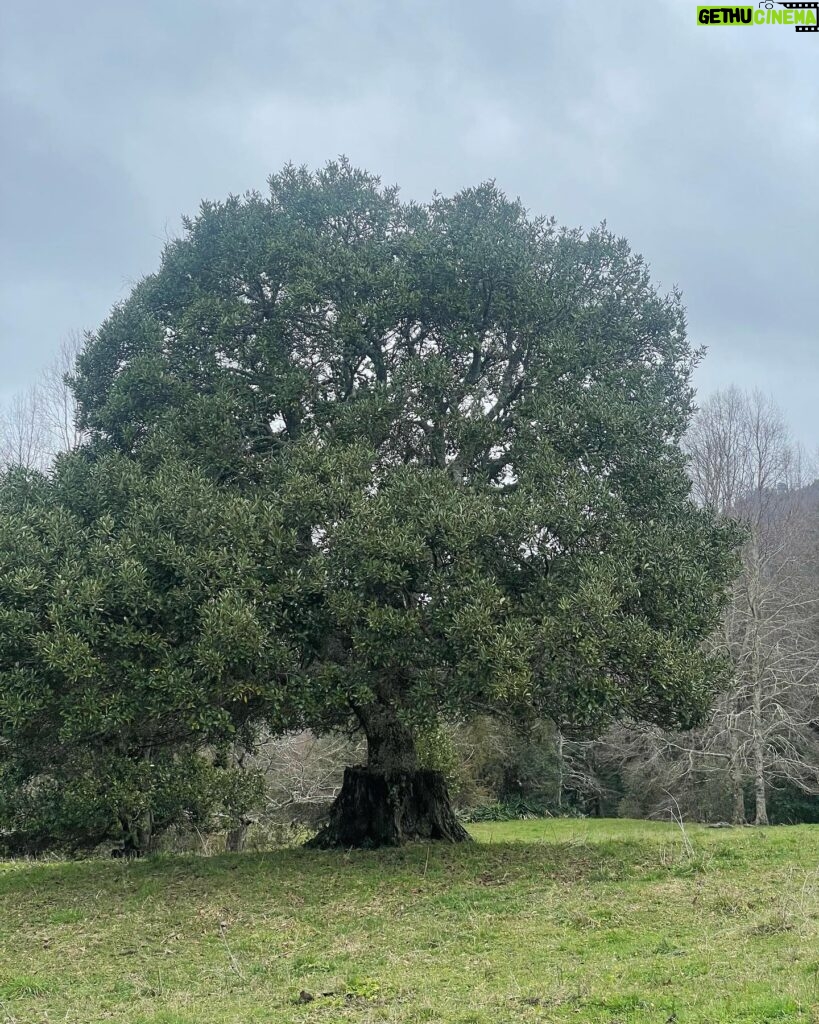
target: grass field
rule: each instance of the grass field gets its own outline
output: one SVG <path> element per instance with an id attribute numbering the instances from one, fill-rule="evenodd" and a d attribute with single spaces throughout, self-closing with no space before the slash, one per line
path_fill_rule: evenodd
<path id="1" fill-rule="evenodd" d="M 298 849 L 240 856 L 159 858 L 141 862 L 102 861 L 0 864 L 0 1021 L 10 1024 L 113 1021 L 128 1024 L 251 1024 L 266 1022 L 458 1022 L 468 1024 L 515 1021 L 634 1022 L 819 1022 L 819 827 L 719 830 L 634 822 L 556 820 L 473 826 L 478 844 L 457 848 L 430 846 L 380 852 L 320 853 Z"/>

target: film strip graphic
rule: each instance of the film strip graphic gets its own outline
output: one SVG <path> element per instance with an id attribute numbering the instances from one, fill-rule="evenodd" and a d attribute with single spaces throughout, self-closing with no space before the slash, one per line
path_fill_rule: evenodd
<path id="1" fill-rule="evenodd" d="M 792 10 L 803 10 L 810 9 L 815 12 L 817 25 L 795 25 L 796 32 L 818 33 L 819 29 L 819 0 L 814 0 L 814 2 L 782 2 L 782 0 L 777 0 L 780 6 Z"/>

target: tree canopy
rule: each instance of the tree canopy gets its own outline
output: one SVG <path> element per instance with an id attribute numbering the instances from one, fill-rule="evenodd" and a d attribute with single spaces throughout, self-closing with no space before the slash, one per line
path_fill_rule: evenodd
<path id="1" fill-rule="evenodd" d="M 625 716 L 685 729 L 702 717 L 726 668 L 705 646 L 736 568 L 734 529 L 691 501 L 680 440 L 692 413 L 691 373 L 699 355 L 687 343 L 681 298 L 656 291 L 643 260 L 604 227 L 585 234 L 530 215 L 491 183 L 422 205 L 402 202 L 397 190 L 340 160 L 315 173 L 289 166 L 270 179 L 269 191 L 206 204 L 163 254 L 162 263 L 88 340 L 72 381 L 86 443 L 47 476 L 6 479 L 1 556 L 20 577 L 19 595 L 4 593 L 0 645 L 0 732 L 12 745 L 45 716 L 70 742 L 75 720 L 112 742 L 150 720 L 150 745 L 168 722 L 170 748 L 197 724 L 202 742 L 224 738 L 245 722 L 267 720 L 274 729 L 307 726 L 321 731 L 353 721 L 367 734 L 370 773 L 416 772 L 415 734 L 440 716 L 519 707 L 579 730 Z"/>

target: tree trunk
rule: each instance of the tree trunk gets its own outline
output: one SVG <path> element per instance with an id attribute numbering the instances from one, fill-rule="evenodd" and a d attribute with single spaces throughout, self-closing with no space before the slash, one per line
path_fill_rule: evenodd
<path id="1" fill-rule="evenodd" d="M 733 825 L 744 825 L 746 821 L 744 791 L 742 779 L 736 767 L 732 767 L 731 772 L 731 783 L 733 803 L 732 816 L 731 820 Z"/>
<path id="2" fill-rule="evenodd" d="M 755 673 L 753 699 L 753 749 L 755 804 L 755 817 L 754 824 L 760 826 L 767 826 L 769 822 L 767 813 L 765 767 L 765 741 L 763 733 L 761 702 L 761 682 L 759 673 Z"/>
<path id="3" fill-rule="evenodd" d="M 412 733 L 399 719 L 393 707 L 384 702 L 360 710 L 358 715 L 368 740 L 368 765 L 346 768 L 342 788 L 331 809 L 328 824 L 306 845 L 318 848 L 345 847 L 371 848 L 400 845 L 408 841 L 442 840 L 452 842 L 469 841 L 469 835 L 458 820 L 451 805 L 445 778 L 441 772 L 420 769 Z"/>
<path id="4" fill-rule="evenodd" d="M 562 731 L 558 728 L 557 735 L 557 748 L 556 752 L 557 758 L 557 769 L 556 800 L 558 811 L 562 813 L 563 805 L 564 775 L 565 769 L 564 746 L 564 739 Z"/>
<path id="5" fill-rule="evenodd" d="M 245 845 L 250 824 L 250 820 L 243 820 L 234 827 L 229 829 L 226 834 L 225 847 L 227 852 L 238 853 L 243 852 Z"/>
<path id="6" fill-rule="evenodd" d="M 141 857 L 152 852 L 153 844 L 153 813 L 148 810 L 134 817 L 123 814 L 119 815 L 123 833 L 123 844 L 121 852 L 121 856 L 128 858 Z"/>
<path id="7" fill-rule="evenodd" d="M 762 701 L 763 675 L 761 653 L 761 625 L 763 621 L 763 613 L 761 599 L 759 538 L 756 532 L 752 532 L 751 563 L 754 569 L 753 577 L 749 586 L 749 607 L 752 623 L 752 642 L 750 667 L 752 690 L 752 749 L 755 801 L 755 815 L 754 824 L 760 826 L 768 825 L 766 798 L 765 757 L 765 740 L 763 724 Z"/>
<path id="8" fill-rule="evenodd" d="M 251 819 L 244 814 L 236 816 L 226 833 L 225 846 L 226 852 L 239 853 L 243 852 L 248 834 Z M 248 751 L 242 741 L 238 739 L 234 742 L 231 754 L 231 767 L 235 770 L 245 771 L 245 761 Z"/>
<path id="9" fill-rule="evenodd" d="M 439 840 L 457 842 L 469 840 L 469 836 L 452 809 L 445 778 L 441 772 L 428 770 L 385 772 L 361 766 L 345 768 L 343 786 L 331 809 L 329 822 L 307 845 L 318 848 L 341 847 L 375 848 L 382 846 L 396 846 L 412 840 Z"/>
<path id="10" fill-rule="evenodd" d="M 754 736 L 754 780 L 755 802 L 755 816 L 754 825 L 765 826 L 769 824 L 767 812 L 763 741 L 760 737 Z"/>
<path id="11" fill-rule="evenodd" d="M 729 772 L 733 807 L 731 820 L 734 825 L 744 825 L 746 821 L 745 810 L 744 783 L 740 761 L 739 750 L 736 734 L 730 713 L 727 718 L 729 735 L 730 763 Z"/>
<path id="12" fill-rule="evenodd" d="M 754 824 L 758 826 L 767 826 L 769 822 L 767 811 L 766 797 L 764 776 L 757 776 L 755 780 L 755 803 L 756 811 Z"/>

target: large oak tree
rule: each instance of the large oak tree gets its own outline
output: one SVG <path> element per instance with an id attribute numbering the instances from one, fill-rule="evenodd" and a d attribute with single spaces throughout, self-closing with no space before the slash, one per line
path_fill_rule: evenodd
<path id="1" fill-rule="evenodd" d="M 262 581 L 263 627 L 287 653 L 257 707 L 278 728 L 307 726 L 320 731 L 354 722 L 367 737 L 368 764 L 349 771 L 321 843 L 393 843 L 412 837 L 464 838 L 439 775 L 419 769 L 414 737 L 439 716 L 514 708 L 555 719 L 562 729 L 584 729 L 624 715 L 684 729 L 700 719 L 726 669 L 702 644 L 717 622 L 735 564 L 733 531 L 691 501 L 679 442 L 692 412 L 691 374 L 698 355 L 688 345 L 680 297 L 658 293 L 641 258 L 604 228 L 585 234 L 530 217 L 491 183 L 422 205 L 401 202 L 398 192 L 341 160 L 314 174 L 290 167 L 271 178 L 269 191 L 206 204 L 165 251 L 159 272 L 144 280 L 89 340 L 72 381 L 91 458 L 121 458 L 153 471 L 170 460 L 188 466 L 220 494 L 275 510 L 277 543 L 257 539 L 258 564 L 235 568 Z M 224 708 L 244 676 L 260 690 L 260 666 L 251 659 L 201 690 L 202 706 Z M 275 601 L 264 601 L 264 584 L 275 589 Z"/>

